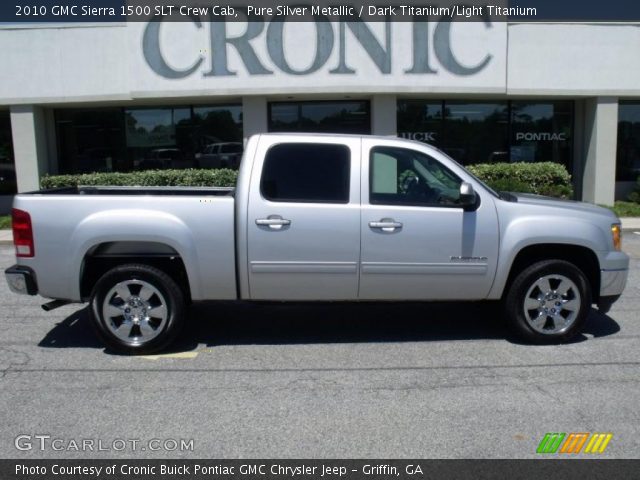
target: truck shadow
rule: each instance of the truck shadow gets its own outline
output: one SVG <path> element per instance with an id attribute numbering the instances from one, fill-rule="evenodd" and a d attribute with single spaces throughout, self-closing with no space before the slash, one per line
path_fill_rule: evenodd
<path id="1" fill-rule="evenodd" d="M 499 339 L 518 344 L 510 335 L 500 318 L 498 306 L 493 303 L 275 303 L 247 303 L 211 302 L 192 306 L 187 324 L 180 336 L 167 353 L 191 351 L 201 346 L 336 343 L 367 343 Z M 87 307 L 73 313 L 48 332 L 38 345 L 47 348 L 104 348 L 93 332 Z M 620 330 L 619 324 L 609 316 L 592 309 L 582 334 L 574 338 L 571 343 L 578 343 L 593 337 L 603 337 L 615 334 Z"/>

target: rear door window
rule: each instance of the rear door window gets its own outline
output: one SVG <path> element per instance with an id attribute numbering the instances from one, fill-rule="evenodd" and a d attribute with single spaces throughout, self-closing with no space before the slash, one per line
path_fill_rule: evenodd
<path id="1" fill-rule="evenodd" d="M 263 167 L 261 182 L 261 193 L 265 199 L 276 202 L 329 203 L 349 203 L 350 163 L 350 150 L 346 145 L 332 144 L 300 143 L 288 143 L 273 146 L 268 150 Z"/>

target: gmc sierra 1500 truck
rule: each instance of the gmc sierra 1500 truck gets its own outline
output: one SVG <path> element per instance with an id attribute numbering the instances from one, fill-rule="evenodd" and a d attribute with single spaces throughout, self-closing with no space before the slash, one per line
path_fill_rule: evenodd
<path id="1" fill-rule="evenodd" d="M 501 300 L 507 321 L 519 336 L 530 343 L 564 342 L 580 330 L 593 304 L 606 311 L 621 294 L 626 282 L 629 260 L 621 250 L 620 222 L 609 210 L 585 203 L 495 192 L 442 152 L 428 145 L 400 139 L 363 136 L 300 134 L 261 134 L 249 139 L 240 168 L 237 188 L 78 187 L 19 194 L 14 200 L 13 231 L 18 264 L 5 271 L 11 291 L 56 299 L 43 306 L 48 310 L 69 302 L 89 302 L 98 336 L 111 348 L 130 353 L 154 352 L 170 344 L 185 320 L 189 303 L 207 300 L 282 301 L 464 301 Z"/>

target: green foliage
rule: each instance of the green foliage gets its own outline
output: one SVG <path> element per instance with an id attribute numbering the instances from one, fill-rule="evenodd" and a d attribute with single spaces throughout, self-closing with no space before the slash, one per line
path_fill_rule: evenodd
<path id="1" fill-rule="evenodd" d="M 628 199 L 632 202 L 634 202 L 638 204 L 640 204 L 640 177 L 638 177 L 637 182 L 637 186 L 635 191 L 628 195 Z"/>
<path id="2" fill-rule="evenodd" d="M 154 170 L 125 173 L 100 173 L 69 175 L 46 176 L 41 179 L 41 187 L 46 189 L 84 185 L 91 186 L 205 186 L 228 187 L 235 186 L 238 172 L 230 169 L 186 169 L 182 170 Z M 470 165 L 468 169 L 496 190 L 539 194 L 569 199 L 573 193 L 570 176 L 564 166 L 556 163 L 547 162 L 545 163 L 508 163 Z"/>
<path id="3" fill-rule="evenodd" d="M 610 209 L 619 217 L 640 217 L 640 204 L 634 202 L 616 201 L 613 207 L 605 207 Z"/>
<path id="4" fill-rule="evenodd" d="M 0 216 L 0 229 L 7 229 L 11 228 L 11 217 L 9 216 Z"/>
<path id="5" fill-rule="evenodd" d="M 495 190 L 526 193 L 531 193 L 562 198 L 570 198 L 573 194 L 573 189 L 571 183 L 571 176 L 563 165 L 552 162 L 542 162 L 540 163 L 503 163 L 470 165 L 468 169 Z"/>
<path id="6" fill-rule="evenodd" d="M 235 186 L 237 179 L 237 171 L 226 169 L 182 169 L 180 170 L 152 170 L 124 173 L 99 173 L 68 175 L 44 176 L 41 180 L 41 188 L 45 189 L 65 187 L 83 186 L 197 186 L 226 187 Z"/>

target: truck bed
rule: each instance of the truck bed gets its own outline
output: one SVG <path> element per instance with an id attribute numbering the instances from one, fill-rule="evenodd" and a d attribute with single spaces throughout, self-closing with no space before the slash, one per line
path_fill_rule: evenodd
<path id="1" fill-rule="evenodd" d="M 163 254 L 181 259 L 187 271 L 191 295 L 194 300 L 227 300 L 236 298 L 235 243 L 235 201 L 233 188 L 203 187 L 159 187 L 82 186 L 44 190 L 20 194 L 15 197 L 14 208 L 30 213 L 35 241 L 35 257 L 21 259 L 20 264 L 31 268 L 38 273 L 39 292 L 42 296 L 77 301 L 85 300 L 86 293 L 80 290 L 81 276 L 90 257 L 99 255 L 103 252 L 126 252 L 128 248 L 138 258 Z"/>

